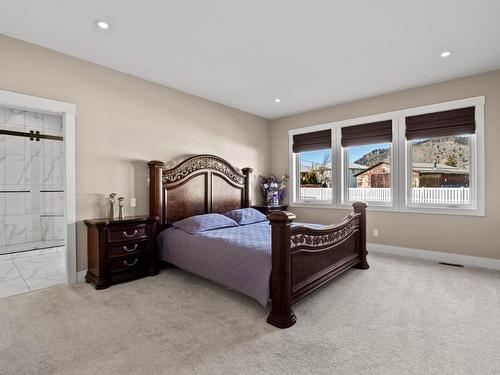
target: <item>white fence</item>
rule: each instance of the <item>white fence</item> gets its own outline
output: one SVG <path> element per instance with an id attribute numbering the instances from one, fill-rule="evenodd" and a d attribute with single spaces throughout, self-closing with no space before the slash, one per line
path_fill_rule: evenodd
<path id="1" fill-rule="evenodd" d="M 300 199 L 303 200 L 307 201 L 320 200 L 331 200 L 332 198 L 332 188 L 309 188 L 301 187 L 300 190 Z"/>
<path id="2" fill-rule="evenodd" d="M 412 188 L 412 203 L 448 204 L 466 204 L 470 203 L 470 188 Z"/>
<path id="3" fill-rule="evenodd" d="M 392 189 L 386 188 L 349 188 L 348 194 L 349 196 L 349 201 L 385 202 L 390 202 L 391 198 L 390 194 Z"/>
<path id="4" fill-rule="evenodd" d="M 439 204 L 466 204 L 470 203 L 470 188 L 412 188 L 412 203 Z M 348 188 L 348 201 L 391 202 L 391 190 L 388 188 Z M 310 188 L 302 187 L 300 190 L 300 199 L 305 201 L 322 200 L 332 200 L 332 188 Z"/>

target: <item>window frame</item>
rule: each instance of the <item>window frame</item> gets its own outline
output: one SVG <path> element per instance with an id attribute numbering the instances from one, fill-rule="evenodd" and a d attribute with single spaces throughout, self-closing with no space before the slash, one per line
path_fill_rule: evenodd
<path id="1" fill-rule="evenodd" d="M 404 111 L 400 111 L 399 117 L 400 147 L 404 154 L 404 163 L 402 163 L 400 173 L 402 180 L 400 180 L 400 189 L 402 192 L 402 202 L 400 211 L 404 212 L 458 215 L 480 216 L 484 216 L 485 212 L 485 188 L 484 145 L 484 110 L 485 96 L 477 97 L 442 103 L 409 109 Z M 406 141 L 405 130 L 405 117 L 454 109 L 462 108 L 475 106 L 475 114 L 476 130 L 475 134 L 470 135 L 470 184 L 471 202 L 467 205 L 416 204 L 411 202 L 411 152 L 410 141 Z"/>
<path id="2" fill-rule="evenodd" d="M 485 96 L 470 98 L 417 107 L 328 123 L 293 129 L 289 129 L 289 162 L 290 188 L 291 192 L 289 206 L 294 207 L 302 207 L 352 209 L 351 202 L 346 199 L 348 186 L 346 182 L 348 165 L 347 148 L 341 147 L 341 128 L 344 127 L 391 119 L 393 128 L 393 138 L 391 146 L 391 203 L 369 202 L 369 210 L 459 215 L 484 216 L 485 206 L 484 126 L 484 112 Z M 405 130 L 405 118 L 409 116 L 468 107 L 475 106 L 476 133 L 470 136 L 470 178 L 471 202 L 468 206 L 415 204 L 408 200 L 411 193 L 411 159 L 409 153 L 409 143 L 406 139 Z M 332 201 L 297 201 L 297 159 L 292 151 L 293 135 L 322 130 L 331 129 L 332 133 Z"/>
<path id="3" fill-rule="evenodd" d="M 291 194 L 290 206 L 299 207 L 328 207 L 335 208 L 337 186 L 336 188 L 337 180 L 338 180 L 336 174 L 334 175 L 336 168 L 335 155 L 333 151 L 335 147 L 334 143 L 336 138 L 336 131 L 327 124 L 323 124 L 321 125 L 311 126 L 306 128 L 294 129 L 289 131 L 289 151 L 290 171 L 289 175 L 291 176 L 290 181 L 292 186 L 289 190 Z M 301 134 L 318 131 L 330 129 L 331 128 L 332 146 L 330 150 L 331 154 L 332 178 L 332 197 L 331 201 L 325 200 L 317 200 L 309 201 L 297 199 L 300 195 L 299 191 L 300 187 L 300 158 L 296 156 L 301 153 L 294 153 L 292 149 L 293 143 L 293 135 Z"/>

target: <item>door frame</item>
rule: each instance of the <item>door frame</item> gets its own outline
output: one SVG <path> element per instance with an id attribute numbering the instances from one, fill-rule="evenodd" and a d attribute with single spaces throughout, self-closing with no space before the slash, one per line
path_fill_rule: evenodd
<path id="1" fill-rule="evenodd" d="M 28 95 L 8 91 L 0 90 L 0 106 L 23 110 L 42 112 L 63 115 L 63 121 L 65 156 L 65 210 L 66 232 L 65 240 L 66 250 L 66 272 L 67 284 L 73 284 L 77 282 L 76 233 L 76 150 L 75 146 L 76 128 L 76 105 L 69 103 Z"/>

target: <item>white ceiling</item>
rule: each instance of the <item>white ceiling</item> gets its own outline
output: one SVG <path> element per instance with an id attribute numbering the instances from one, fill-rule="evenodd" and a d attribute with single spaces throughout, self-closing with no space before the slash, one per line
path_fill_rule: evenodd
<path id="1" fill-rule="evenodd" d="M 79 0 L 0 0 L 0 33 L 31 42 L 268 118 L 273 118 L 448 79 L 500 68 L 500 0 L 307 0 Z M 92 22 L 97 19 L 107 20 L 112 27 L 106 32 L 98 30 Z M 440 58 L 440 51 L 450 49 L 454 53 L 447 59 Z M 282 98 L 280 103 L 273 102 L 276 97 Z"/>

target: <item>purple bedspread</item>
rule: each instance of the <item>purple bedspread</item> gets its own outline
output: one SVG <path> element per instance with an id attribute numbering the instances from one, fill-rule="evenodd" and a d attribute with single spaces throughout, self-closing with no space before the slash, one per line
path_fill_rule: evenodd
<path id="1" fill-rule="evenodd" d="M 267 221 L 253 224 L 235 227 L 212 230 L 195 234 L 190 234 L 180 229 L 173 227 L 165 230 L 159 234 L 157 238 L 159 258 L 185 270 L 199 275 L 242 293 L 253 298 L 263 305 L 267 305 L 270 295 L 269 285 L 272 265 L 271 252 L 271 225 Z M 294 223 L 293 225 L 305 225 L 317 228 L 323 227 L 323 225 Z"/>
<path id="2" fill-rule="evenodd" d="M 259 303 L 265 306 L 269 299 L 269 283 L 271 271 L 271 228 L 268 221 L 249 225 L 213 230 L 194 234 L 190 234 L 174 227 L 165 230 L 157 236 L 159 258 L 188 271 L 197 274 L 256 299 Z"/>

